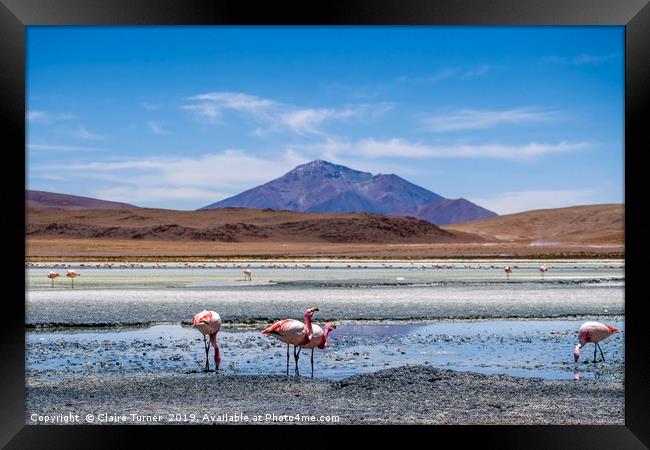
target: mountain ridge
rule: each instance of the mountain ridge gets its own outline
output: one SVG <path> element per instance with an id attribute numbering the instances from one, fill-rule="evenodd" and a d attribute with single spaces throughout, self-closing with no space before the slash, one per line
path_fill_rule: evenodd
<path id="1" fill-rule="evenodd" d="M 322 160 L 316 160 L 298 166 L 282 176 L 233 196 L 205 206 L 198 210 L 217 209 L 227 207 L 266 208 L 304 212 L 364 212 L 394 216 L 411 216 L 438 225 L 448 224 L 456 220 L 476 220 L 498 215 L 465 199 L 447 199 L 420 186 L 414 184 L 395 174 L 372 174 Z"/>
<path id="2" fill-rule="evenodd" d="M 135 209 L 140 207 L 131 204 L 98 199 L 89 197 L 35 190 L 26 189 L 25 194 L 26 206 L 30 209 L 124 209 Z"/>

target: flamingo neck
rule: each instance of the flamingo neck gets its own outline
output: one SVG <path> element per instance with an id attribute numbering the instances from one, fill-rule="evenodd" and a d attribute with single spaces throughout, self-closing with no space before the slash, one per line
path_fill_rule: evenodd
<path id="1" fill-rule="evenodd" d="M 583 346 L 580 343 L 576 345 L 576 346 L 573 353 L 574 357 L 574 361 L 576 362 L 579 360 L 580 354 L 580 348 Z"/>
<path id="2" fill-rule="evenodd" d="M 309 338 L 310 340 L 313 333 L 312 325 L 311 320 L 311 316 L 307 314 L 306 313 L 304 317 L 305 321 L 305 324 Z"/>
<path id="3" fill-rule="evenodd" d="M 323 337 L 323 341 L 322 345 L 325 346 L 327 346 L 329 334 L 330 334 L 331 330 L 330 328 L 326 328 L 324 331 Z"/>
<path id="4" fill-rule="evenodd" d="M 210 340 L 211 344 L 214 348 L 215 352 L 214 359 L 217 366 L 220 364 L 221 357 L 220 352 L 220 348 L 216 338 L 216 333 L 212 334 L 210 334 Z"/>

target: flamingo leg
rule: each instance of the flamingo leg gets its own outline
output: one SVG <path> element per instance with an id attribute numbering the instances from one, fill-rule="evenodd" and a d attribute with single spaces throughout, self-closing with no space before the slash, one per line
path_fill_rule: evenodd
<path id="1" fill-rule="evenodd" d="M 594 352 L 593 361 L 591 362 L 596 363 L 596 359 L 597 353 L 598 344 L 596 343 L 594 343 Z"/>
<path id="2" fill-rule="evenodd" d="M 289 353 L 289 348 L 290 344 L 288 342 L 287 344 L 287 353 L 286 364 L 286 368 L 287 378 L 289 375 L 289 362 L 290 358 Z"/>
<path id="3" fill-rule="evenodd" d="M 598 348 L 598 349 L 600 352 L 603 362 L 605 362 L 604 354 L 603 353 L 601 348 L 599 344 L 596 344 Z"/>
<path id="4" fill-rule="evenodd" d="M 313 380 L 314 376 L 314 350 L 312 347 L 311 352 L 311 377 Z"/>
<path id="5" fill-rule="evenodd" d="M 301 348 L 302 347 L 297 347 L 294 344 L 294 349 L 295 369 L 295 376 L 300 376 L 299 371 L 298 365 L 299 355 Z M 296 347 L 297 349 L 297 351 L 296 352 Z"/>
<path id="6" fill-rule="evenodd" d="M 204 341 L 204 345 L 206 356 L 205 370 L 206 372 L 209 371 L 209 341 L 206 340 L 206 335 L 203 335 Z"/>

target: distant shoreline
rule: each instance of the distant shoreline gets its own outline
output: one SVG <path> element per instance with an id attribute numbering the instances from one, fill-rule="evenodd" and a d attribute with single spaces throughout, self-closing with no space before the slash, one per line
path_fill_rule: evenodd
<path id="1" fill-rule="evenodd" d="M 525 259 L 545 260 L 550 259 L 625 259 L 624 245 L 619 244 L 589 245 L 580 244 L 534 245 L 522 242 L 491 244 L 468 243 L 458 244 L 425 244 L 332 243 L 314 242 L 245 242 L 230 243 L 205 241 L 122 240 L 110 239 L 83 239 L 30 237 L 26 239 L 26 262 L 92 261 L 105 262 L 158 262 L 201 261 L 299 260 L 312 261 L 321 259 L 338 260 L 398 260 L 461 259 L 465 260 L 486 259 L 502 260 Z"/>

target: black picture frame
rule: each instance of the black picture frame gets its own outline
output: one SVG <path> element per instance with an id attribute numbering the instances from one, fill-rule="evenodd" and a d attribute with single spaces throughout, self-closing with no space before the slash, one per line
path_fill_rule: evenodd
<path id="1" fill-rule="evenodd" d="M 25 27 L 31 25 L 257 25 L 261 24 L 344 25 L 620 25 L 625 26 L 625 194 L 626 212 L 625 235 L 626 274 L 625 302 L 626 318 L 625 361 L 625 426 L 453 426 L 361 427 L 355 430 L 381 439 L 396 430 L 428 439 L 452 439 L 458 446 L 472 439 L 484 447 L 513 448 L 647 448 L 650 444 L 649 410 L 650 396 L 650 374 L 648 370 L 648 334 L 644 324 L 643 309 L 647 299 L 642 283 L 644 245 L 642 216 L 648 176 L 644 176 L 643 154 L 648 148 L 650 57 L 650 7 L 647 0 L 549 0 L 446 0 L 442 1 L 412 0 L 360 0 L 311 4 L 307 2 L 293 3 L 193 0 L 0 0 L 0 89 L 4 155 L 3 200 L 10 212 L 3 220 L 11 252 L 5 263 L 17 277 L 24 277 L 25 248 L 18 237 L 25 233 L 24 177 L 25 165 Z M 0 412 L 0 444 L 12 449 L 39 448 L 128 448 L 139 438 L 164 440 L 180 437 L 186 442 L 213 438 L 218 433 L 221 445 L 225 436 L 241 439 L 252 430 L 248 427 L 191 427 L 165 426 L 153 430 L 148 426 L 38 426 L 25 424 L 25 364 L 24 290 L 13 278 L 5 278 L 2 324 L 0 386 L 2 405 Z M 314 445 L 339 446 L 331 434 L 348 427 L 307 427 L 293 427 L 291 431 L 313 439 Z M 257 427 L 254 431 L 280 438 L 289 436 L 284 427 Z M 245 446 L 264 445 L 263 441 L 256 442 L 248 434 Z"/>

